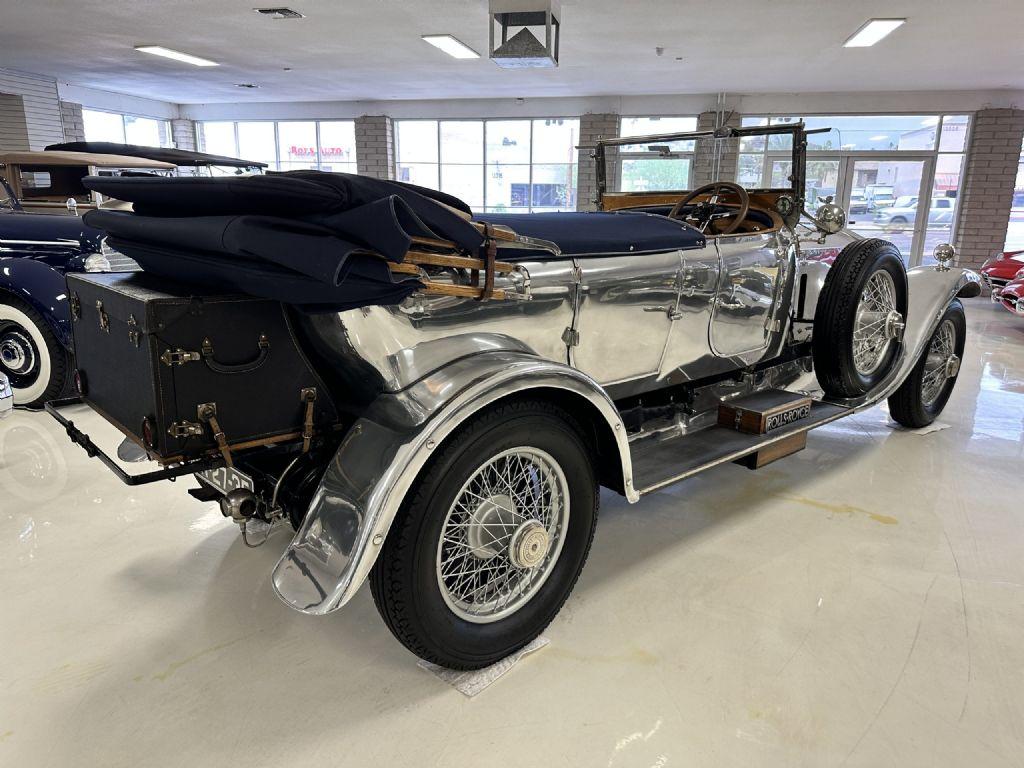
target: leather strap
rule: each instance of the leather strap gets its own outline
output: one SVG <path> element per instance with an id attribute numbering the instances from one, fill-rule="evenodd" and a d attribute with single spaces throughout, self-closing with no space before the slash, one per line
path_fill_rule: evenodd
<path id="1" fill-rule="evenodd" d="M 227 467 L 233 467 L 233 461 L 230 449 L 227 442 L 225 432 L 221 429 L 214 410 L 204 408 L 200 415 L 201 419 L 209 424 L 214 439 Z"/>
<path id="2" fill-rule="evenodd" d="M 303 431 L 302 435 L 303 441 L 303 446 L 302 453 L 308 453 L 314 433 L 314 405 L 316 398 L 316 390 L 312 388 L 302 389 L 301 397 L 306 404 Z"/>

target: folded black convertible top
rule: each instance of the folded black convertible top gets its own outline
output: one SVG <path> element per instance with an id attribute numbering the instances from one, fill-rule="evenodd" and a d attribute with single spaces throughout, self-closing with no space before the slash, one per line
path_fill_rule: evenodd
<path id="1" fill-rule="evenodd" d="M 462 202 L 450 197 L 458 206 L 447 206 L 442 195 L 407 185 L 350 174 L 295 170 L 287 173 L 241 177 L 85 177 L 83 185 L 112 198 L 133 203 L 134 212 L 99 209 L 86 214 L 86 223 L 107 231 L 109 244 L 136 260 L 145 271 L 178 281 L 284 301 L 314 311 L 340 310 L 375 304 L 397 304 L 424 285 L 414 276 L 393 273 L 387 262 L 401 263 L 416 239 L 451 242 L 460 253 L 477 254 L 484 242 L 483 234 L 470 222 Z"/>
<path id="2" fill-rule="evenodd" d="M 116 143 L 112 142 L 78 141 L 52 144 L 45 147 L 45 151 L 69 151 L 139 157 L 186 167 L 205 166 L 219 166 L 241 168 L 267 168 L 267 163 L 186 150 Z"/>

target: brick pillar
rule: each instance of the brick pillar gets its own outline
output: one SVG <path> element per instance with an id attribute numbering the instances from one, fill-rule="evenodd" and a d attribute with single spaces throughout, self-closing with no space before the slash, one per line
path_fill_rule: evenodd
<path id="1" fill-rule="evenodd" d="M 72 142 L 85 141 L 84 123 L 81 104 L 70 102 L 60 101 L 59 106 L 64 135 L 65 142 Z"/>
<path id="2" fill-rule="evenodd" d="M 702 185 L 718 180 L 735 181 L 737 176 L 738 156 L 738 139 L 721 140 L 701 139 L 696 144 L 694 164 L 691 175 L 691 188 L 696 188 Z M 718 127 L 719 113 L 711 111 L 699 114 L 697 131 L 713 130 Z M 734 112 L 729 115 L 726 125 L 738 128 L 741 124 L 741 116 Z M 716 152 L 720 153 L 716 159 Z"/>
<path id="3" fill-rule="evenodd" d="M 186 119 L 171 119 L 171 133 L 172 141 L 175 147 L 182 150 L 193 151 L 197 151 L 196 128 L 194 121 Z"/>
<path id="4" fill-rule="evenodd" d="M 392 119 L 386 115 L 358 117 L 355 121 L 356 156 L 358 173 L 381 179 L 395 179 L 394 133 Z"/>
<path id="5" fill-rule="evenodd" d="M 596 167 L 595 160 L 591 157 L 593 149 L 580 149 L 578 157 L 577 198 L 577 211 L 591 211 L 596 209 L 597 188 Z M 591 146 L 600 138 L 613 138 L 619 136 L 620 126 L 619 115 L 612 113 L 588 113 L 580 117 L 580 146 L 585 147 Z M 606 148 L 606 170 L 607 190 L 617 191 L 619 168 L 617 147 Z"/>
<path id="6" fill-rule="evenodd" d="M 977 112 L 974 119 L 970 143 L 967 152 L 964 176 L 961 184 L 957 232 L 955 246 L 958 253 L 958 264 L 969 267 L 976 267 L 1004 248 L 1013 194 L 1024 135 L 1024 110 L 1012 109 L 990 109 Z"/>

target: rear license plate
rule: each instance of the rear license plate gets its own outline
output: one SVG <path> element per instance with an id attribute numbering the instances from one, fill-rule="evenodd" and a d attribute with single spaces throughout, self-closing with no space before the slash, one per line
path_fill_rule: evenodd
<path id="1" fill-rule="evenodd" d="M 233 490 L 240 489 L 254 491 L 254 484 L 252 478 L 232 467 L 222 467 L 197 473 L 197 477 L 223 494 L 226 494 Z"/>

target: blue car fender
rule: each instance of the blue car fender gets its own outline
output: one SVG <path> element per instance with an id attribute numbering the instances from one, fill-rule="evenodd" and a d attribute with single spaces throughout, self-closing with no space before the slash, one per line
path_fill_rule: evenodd
<path id="1" fill-rule="evenodd" d="M 64 273 L 43 262 L 29 258 L 0 258 L 0 298 L 6 293 L 27 303 L 43 317 L 61 345 L 71 351 L 72 345 L 71 314 Z"/>

